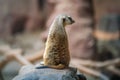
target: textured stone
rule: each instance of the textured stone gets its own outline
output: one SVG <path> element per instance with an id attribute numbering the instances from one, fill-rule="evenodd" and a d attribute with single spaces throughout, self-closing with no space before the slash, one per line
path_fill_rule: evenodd
<path id="1" fill-rule="evenodd" d="M 29 66 L 26 66 L 22 67 L 18 75 L 19 76 L 17 76 L 12 80 L 86 80 L 86 78 L 81 74 L 77 74 L 77 69 L 76 68 L 72 68 L 70 67 L 67 69 L 60 69 L 62 70 L 48 68 L 44 66 L 38 65 L 40 66 L 27 65 Z"/>

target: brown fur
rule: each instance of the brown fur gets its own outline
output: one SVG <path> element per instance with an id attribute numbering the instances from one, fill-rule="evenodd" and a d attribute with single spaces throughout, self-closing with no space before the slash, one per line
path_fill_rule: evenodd
<path id="1" fill-rule="evenodd" d="M 66 15 L 61 15 L 56 18 L 55 19 L 53 23 L 50 28 L 49 33 L 46 44 L 46 46 L 43 59 L 44 59 L 44 65 L 49 67 L 57 69 L 61 69 L 65 68 L 69 66 L 70 58 L 70 56 L 68 46 L 68 42 L 66 33 L 65 28 L 65 23 L 66 25 L 68 24 L 72 24 L 74 21 L 72 19 L 68 19 L 68 16 Z"/>

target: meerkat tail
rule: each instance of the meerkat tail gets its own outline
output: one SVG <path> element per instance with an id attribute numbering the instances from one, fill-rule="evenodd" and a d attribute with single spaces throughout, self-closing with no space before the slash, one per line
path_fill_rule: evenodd
<path id="1" fill-rule="evenodd" d="M 57 65 L 51 65 L 49 66 L 45 65 L 37 67 L 35 68 L 38 69 L 49 68 L 58 69 L 62 69 L 66 67 L 65 65 L 61 64 Z"/>
<path id="2" fill-rule="evenodd" d="M 66 67 L 65 65 L 61 64 L 57 65 L 52 65 L 48 66 L 48 67 L 56 69 L 62 69 Z"/>

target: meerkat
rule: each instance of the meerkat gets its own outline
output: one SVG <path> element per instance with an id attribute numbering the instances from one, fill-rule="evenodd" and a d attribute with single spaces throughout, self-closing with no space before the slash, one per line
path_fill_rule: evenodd
<path id="1" fill-rule="evenodd" d="M 69 66 L 70 58 L 69 49 L 67 35 L 65 30 L 65 26 L 68 25 L 73 24 L 75 22 L 70 16 L 63 14 L 58 16 L 54 19 L 54 20 L 51 26 L 50 27 L 46 43 L 46 45 L 43 57 L 43 62 L 44 66 L 47 66 L 51 68 L 60 69 L 67 68 Z"/>

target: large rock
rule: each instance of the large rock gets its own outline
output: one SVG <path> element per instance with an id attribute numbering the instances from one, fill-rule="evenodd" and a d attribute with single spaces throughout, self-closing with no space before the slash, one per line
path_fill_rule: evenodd
<path id="1" fill-rule="evenodd" d="M 58 70 L 58 69 L 45 68 L 45 67 L 40 65 L 38 66 L 29 65 L 27 66 L 22 67 L 20 71 L 18 76 L 17 76 L 12 80 L 86 80 L 86 78 L 81 74 L 77 74 L 77 69 L 75 68 L 71 68 L 71 67 L 67 69 Z"/>

